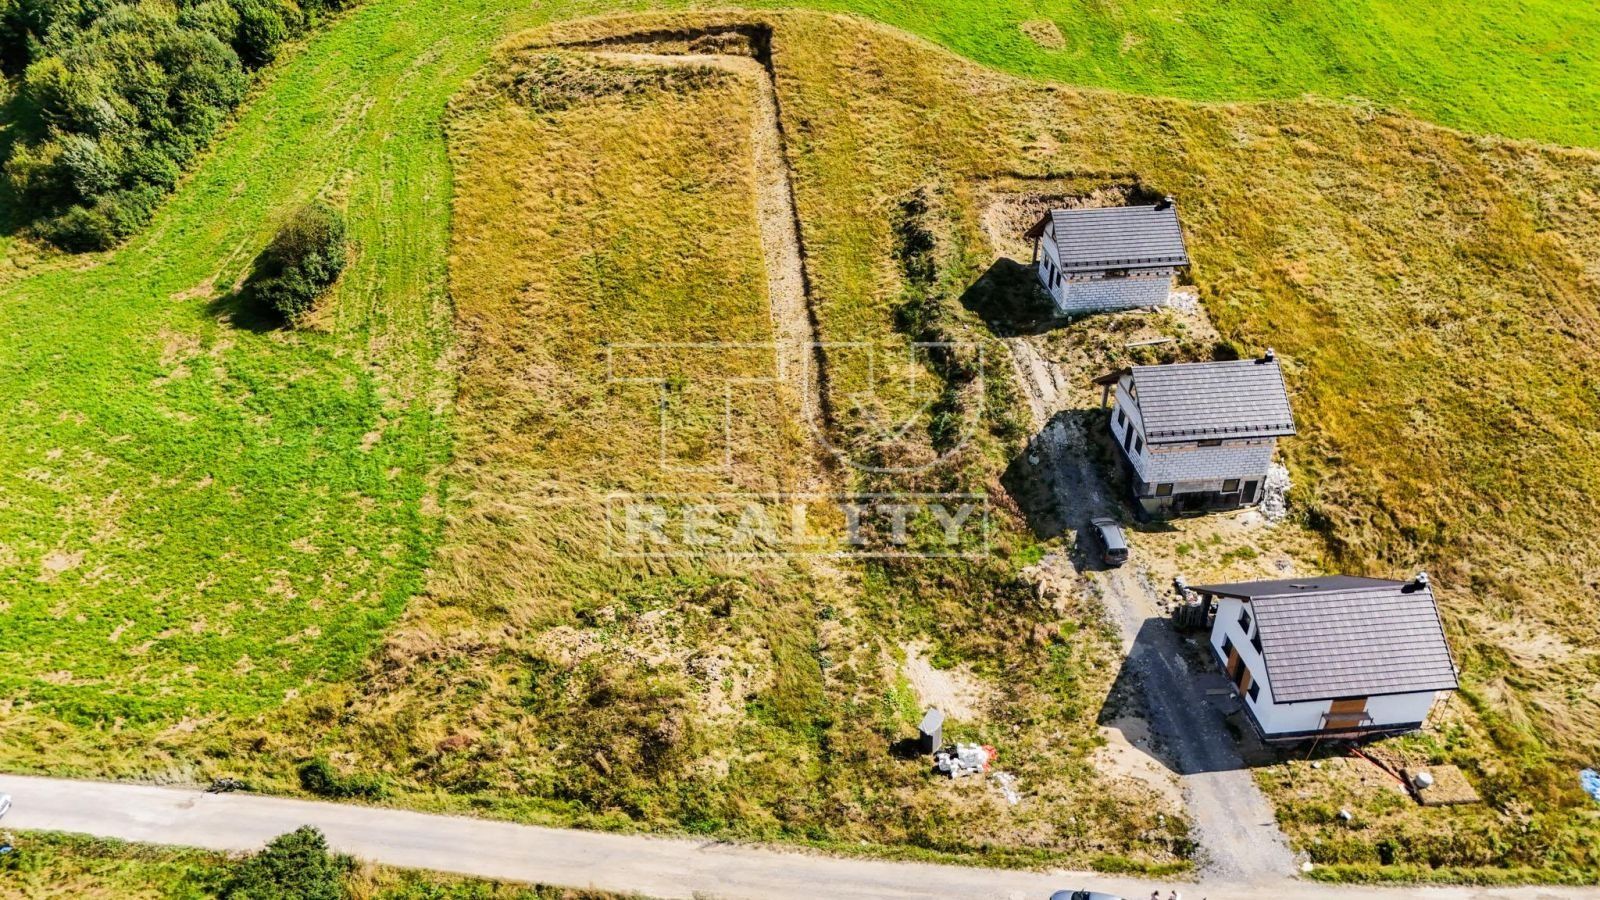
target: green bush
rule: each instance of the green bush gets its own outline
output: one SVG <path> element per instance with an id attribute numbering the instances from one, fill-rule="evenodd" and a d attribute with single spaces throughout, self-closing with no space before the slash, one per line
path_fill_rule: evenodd
<path id="1" fill-rule="evenodd" d="M 235 5 L 240 21 L 232 46 L 244 64 L 254 68 L 270 63 L 276 56 L 278 46 L 297 32 L 302 21 L 297 10 L 288 9 L 274 0 L 240 0 Z"/>
<path id="2" fill-rule="evenodd" d="M 337 210 L 323 203 L 317 202 L 303 207 L 292 216 L 257 259 L 248 286 L 255 302 L 292 323 L 311 309 L 317 300 L 337 279 L 346 264 L 346 230 L 343 218 Z"/>
<path id="3" fill-rule="evenodd" d="M 298 772 L 299 778 L 303 789 L 318 796 L 331 799 L 379 799 L 383 794 L 382 784 L 374 778 L 355 775 L 341 775 L 323 758 L 314 758 L 302 764 Z"/>
<path id="4" fill-rule="evenodd" d="M 348 861 L 331 853 L 322 832 L 310 826 L 303 826 L 297 830 L 277 837 L 260 852 L 242 861 L 222 892 L 224 900 L 341 900 L 345 894 L 341 878 L 349 868 Z"/>
<path id="5" fill-rule="evenodd" d="M 300 6 L 289 0 L 177 0 L 173 3 L 102 0 L 0 0 L 0 69 L 18 77 L 11 156 L 4 163 L 5 176 L 32 217 L 37 235 L 70 251 L 111 248 L 146 223 L 196 153 L 206 146 L 245 94 L 251 71 L 274 60 L 282 44 L 298 35 L 321 14 L 348 6 L 347 0 L 312 0 Z"/>

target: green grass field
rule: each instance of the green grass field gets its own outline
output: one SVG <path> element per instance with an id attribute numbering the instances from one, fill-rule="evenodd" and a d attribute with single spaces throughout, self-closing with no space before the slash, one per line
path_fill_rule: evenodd
<path id="1" fill-rule="evenodd" d="M 821 0 L 816 6 L 875 18 L 929 38 L 984 65 L 1061 82 L 1199 100 L 1290 98 L 1306 94 L 1397 107 L 1454 128 L 1574 145 L 1600 145 L 1600 124 L 1591 111 L 1600 97 L 1600 47 L 1591 37 L 1600 26 L 1600 7 L 1570 0 L 1411 3 L 1404 0 L 1322 0 L 1289 3 L 1259 0 L 1210 3 L 1145 0 L 917 0 L 907 3 L 878 0 Z M 1062 39 L 1060 47 L 1046 47 L 1022 33 L 1022 22 L 1055 23 Z"/>
<path id="2" fill-rule="evenodd" d="M 257 765 L 275 787 L 292 786 L 292 764 L 324 739 L 391 778 L 410 803 L 573 820 L 572 787 L 514 759 L 528 735 L 581 733 L 582 715 L 539 722 L 556 701 L 502 675 L 537 665 L 539 649 L 506 640 L 493 675 L 451 683 L 469 717 L 431 722 L 405 692 L 386 694 L 384 642 L 452 677 L 476 647 L 433 644 L 392 627 L 438 569 L 466 566 L 454 588 L 488 604 L 505 632 L 564 621 L 576 604 L 513 614 L 519 581 L 436 556 L 459 477 L 446 477 L 458 433 L 449 251 L 453 186 L 444 137 L 446 103 L 515 26 L 615 9 L 605 2 L 529 10 L 497 0 L 370 0 L 270 71 L 237 121 L 137 240 L 107 256 L 37 258 L 14 247 L 0 299 L 0 766 L 119 776 L 201 777 Z M 997 175 L 1140 177 L 1183 196 L 1207 304 L 1230 339 L 1275 344 L 1294 363 L 1305 434 L 1289 452 L 1336 563 L 1386 569 L 1438 563 L 1475 715 L 1439 754 L 1495 781 L 1504 810 L 1535 799 L 1555 810 L 1537 819 L 1579 872 L 1593 827 L 1564 817 L 1577 798 L 1549 777 L 1592 749 L 1594 626 L 1582 603 L 1598 558 L 1593 528 L 1573 513 L 1595 471 L 1592 397 L 1594 188 L 1592 156 L 1443 134 L 1408 118 L 1330 104 L 1201 105 L 1022 85 L 862 26 L 819 36 L 814 25 L 780 62 L 802 88 L 786 100 L 824 333 L 840 339 L 891 333 L 906 287 L 895 262 L 894 211 L 917 190 L 933 197 L 941 281 L 922 288 L 948 300 L 985 265 L 972 185 Z M 1593 117 L 1595 51 L 1570 37 L 1592 31 L 1594 11 L 1562 3 L 1540 10 L 1464 4 L 1421 21 L 1398 7 L 1279 11 L 1265 3 L 1204 10 L 838 4 L 897 23 L 998 68 L 1087 84 L 1203 99 L 1355 94 L 1453 126 L 1577 144 L 1600 143 Z M 1008 573 L 946 569 L 924 582 L 874 571 L 862 583 L 863 628 L 901 638 L 942 632 L 941 660 L 980 660 L 987 678 L 1019 685 L 1010 715 L 1029 718 L 1035 773 L 1093 786 L 1084 731 L 1053 741 L 1056 722 L 1083 722 L 1109 673 L 1084 674 L 1094 633 L 1045 655 L 1018 639 L 1051 614 L 1008 601 Z M 770 791 L 787 763 L 830 748 L 847 772 L 802 785 L 833 818 L 756 804 L 734 783 L 711 811 L 674 792 L 693 779 L 645 779 L 590 820 L 829 841 L 877 831 L 922 793 L 861 748 L 885 738 L 875 726 L 824 724 L 811 680 L 797 681 L 798 715 L 758 703 L 741 710 L 760 726 L 739 735 Z M 356 245 L 351 267 L 310 330 L 261 330 L 235 306 L 230 290 L 283 215 L 319 194 L 347 211 Z M 794 603 L 749 628 L 783 626 L 793 670 L 818 679 L 820 618 L 837 611 Z M 1377 866 L 1376 842 L 1437 824 L 1410 817 L 1325 851 L 1330 862 Z M 926 818 L 891 839 L 935 851 L 973 852 L 931 802 Z M 1045 823 L 1034 847 L 1093 861 L 1094 826 Z M 874 696 L 834 695 L 891 724 L 908 716 L 904 694 L 891 684 Z M 1472 822 L 1484 847 L 1507 841 L 1528 858 L 1541 848 L 1488 814 Z M 1063 48 L 1040 48 L 1017 25 L 1057 16 Z M 967 458 L 969 479 L 991 478 L 1002 444 Z M 581 571 L 562 590 L 611 591 L 617 585 Z M 671 684 L 633 699 L 646 708 L 682 693 Z M 1310 816 L 1290 822 L 1308 843 L 1327 825 Z M 514 569 L 520 544 L 483 558 Z M 1464 850 L 1449 865 L 1483 865 Z"/>
<path id="3" fill-rule="evenodd" d="M 416 3 L 375 3 L 342 20 L 282 67 L 142 237 L 110 256 L 47 260 L 0 293 L 0 407 L 6 410 L 0 473 L 0 571 L 7 627 L 0 648 L 0 685 L 11 700 L 8 716 L 67 722 L 166 723 L 273 707 L 313 686 L 349 677 L 421 582 L 435 529 L 425 511 L 449 443 L 447 417 L 452 385 L 438 361 L 452 339 L 444 270 L 450 184 L 440 125 L 446 101 L 507 26 L 506 11 L 494 4 L 458 3 L 446 32 L 427 27 Z M 230 291 L 281 216 L 319 193 L 347 209 L 357 249 L 350 268 L 314 331 L 258 330 L 234 308 Z M 7 744 L 41 739 L 8 727 Z"/>

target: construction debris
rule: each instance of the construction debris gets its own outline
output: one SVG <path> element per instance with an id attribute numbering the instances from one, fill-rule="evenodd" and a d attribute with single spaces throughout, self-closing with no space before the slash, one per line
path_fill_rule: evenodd
<path id="1" fill-rule="evenodd" d="M 1009 804 L 1015 806 L 1020 802 L 1020 796 L 1015 787 L 1016 779 L 1011 773 L 1002 771 L 994 771 L 990 775 Z"/>
<path id="2" fill-rule="evenodd" d="M 1270 468 L 1263 486 L 1263 496 L 1260 506 L 1261 513 L 1267 522 L 1275 524 L 1284 520 L 1288 513 L 1288 496 L 1291 485 L 1288 471 L 1283 465 L 1274 464 Z"/>
<path id="3" fill-rule="evenodd" d="M 1453 765 L 1438 765 L 1423 769 L 1403 769 L 1406 784 L 1421 805 L 1430 807 L 1474 804 L 1482 801 L 1459 768 Z"/>
<path id="4" fill-rule="evenodd" d="M 988 771 L 997 754 L 993 746 L 959 743 L 951 747 L 939 751 L 934 755 L 935 769 L 955 779 L 971 775 L 980 775 Z"/>

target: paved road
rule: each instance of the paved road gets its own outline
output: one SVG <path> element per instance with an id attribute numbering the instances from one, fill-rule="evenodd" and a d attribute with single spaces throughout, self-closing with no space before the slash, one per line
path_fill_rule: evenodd
<path id="1" fill-rule="evenodd" d="M 1159 885 L 1146 882 L 1070 873 L 1036 873 L 827 857 L 705 841 L 562 830 L 441 815 L 240 794 L 209 794 L 173 788 L 0 775 L 0 793 L 10 793 L 17 805 L 5 819 L 5 828 L 70 831 L 111 838 L 223 850 L 250 850 L 299 825 L 317 825 L 335 848 L 376 862 L 518 881 L 631 892 L 662 898 L 770 898 L 786 900 L 894 898 L 973 898 L 977 900 L 1043 900 L 1060 887 L 1090 887 L 1141 900 Z M 1403 900 L 1559 900 L 1600 897 L 1596 889 L 1374 889 L 1370 887 L 1328 887 L 1280 879 L 1274 884 L 1236 885 L 1215 880 L 1180 888 L 1186 897 L 1210 900 Z"/>
<path id="2" fill-rule="evenodd" d="M 3 822 L 6 828 L 70 831 L 120 839 L 228 850 L 251 850 L 278 834 L 307 823 L 321 828 L 335 848 L 375 862 L 510 880 L 638 893 L 657 898 L 773 898 L 777 900 L 866 900 L 870 898 L 973 898 L 977 900 L 1045 900 L 1053 890 L 1070 886 L 1112 891 L 1140 900 L 1157 886 L 1165 894 L 1170 885 L 1068 873 L 1051 874 L 837 858 L 705 841 L 562 830 L 448 816 L 240 794 L 212 795 L 184 789 L 0 775 L 0 792 L 13 794 L 16 806 Z M 1273 884 L 1237 885 L 1219 880 L 1178 886 L 1186 897 L 1210 900 L 1403 900 L 1559 900 L 1600 897 L 1600 891 L 1573 889 L 1390 889 L 1329 887 L 1281 879 Z"/>

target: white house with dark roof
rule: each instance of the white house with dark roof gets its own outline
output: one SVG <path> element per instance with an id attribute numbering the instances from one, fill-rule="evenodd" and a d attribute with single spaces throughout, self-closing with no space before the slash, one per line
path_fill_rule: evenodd
<path id="1" fill-rule="evenodd" d="M 1440 694 L 1458 687 L 1457 675 L 1428 578 L 1424 573 L 1410 582 L 1341 575 L 1198 586 L 1189 588 L 1216 607 L 1209 642 L 1221 667 L 1241 694 L 1244 706 L 1261 735 L 1270 742 L 1332 737 L 1350 738 L 1410 731 L 1421 727 Z"/>
<path id="2" fill-rule="evenodd" d="M 1168 198 L 1154 205 L 1106 208 L 1050 209 L 1024 236 L 1033 240 L 1034 259 L 1039 280 L 1053 300 L 1058 314 L 1065 315 L 1165 305 L 1177 271 L 1190 265 L 1174 202 Z"/>
<path id="3" fill-rule="evenodd" d="M 1280 365 L 1270 348 L 1263 357 L 1255 359 L 1133 367 L 1116 371 L 1095 379 L 1103 388 L 1103 404 L 1115 400 L 1109 426 L 1129 472 L 1134 497 L 1147 514 L 1245 507 L 1260 502 L 1278 438 L 1296 433 Z"/>

